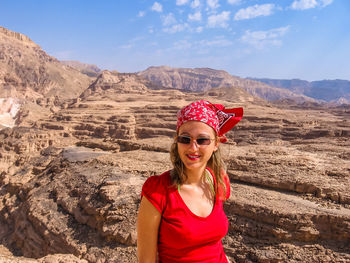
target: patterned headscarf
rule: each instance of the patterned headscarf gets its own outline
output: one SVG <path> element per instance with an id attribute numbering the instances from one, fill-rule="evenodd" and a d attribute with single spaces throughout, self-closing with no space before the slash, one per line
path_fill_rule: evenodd
<path id="1" fill-rule="evenodd" d="M 208 101 L 202 100 L 191 103 L 180 110 L 177 114 L 177 132 L 181 125 L 189 121 L 199 121 L 205 123 L 214 129 L 218 137 L 220 137 L 220 142 L 225 143 L 227 139 L 224 134 L 233 128 L 241 119 L 243 115 L 243 108 L 224 109 L 226 108 L 223 105 L 219 104 L 213 104 Z"/>

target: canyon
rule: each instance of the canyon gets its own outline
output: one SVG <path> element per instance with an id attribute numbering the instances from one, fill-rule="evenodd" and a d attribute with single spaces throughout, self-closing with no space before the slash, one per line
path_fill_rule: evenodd
<path id="1" fill-rule="evenodd" d="M 136 262 L 136 220 L 142 184 L 150 176 L 171 169 L 169 150 L 176 130 L 176 113 L 182 107 L 195 100 L 204 99 L 230 107 L 244 107 L 244 118 L 227 136 L 228 142 L 220 146 L 231 183 L 231 196 L 223 205 L 230 224 L 229 231 L 223 242 L 225 252 L 232 262 L 350 262 L 350 111 L 349 105 L 326 107 L 305 96 L 286 93 L 287 102 L 269 100 L 284 92 L 260 82 L 227 76 L 226 72 L 207 69 L 177 69 L 166 67 L 153 67 L 140 73 L 121 73 L 104 70 L 96 77 L 89 76 L 49 56 L 27 37 L 4 29 L 0 33 L 0 62 L 3 66 L 0 76 L 1 112 L 4 119 L 0 128 L 0 262 L 99 262 Z M 36 66 L 46 64 L 45 81 L 30 80 Z M 10 66 L 15 59 L 12 50 L 18 50 L 23 68 L 30 68 L 20 74 Z M 51 68 L 56 73 L 51 77 Z M 29 61 L 33 67 L 25 65 Z"/>

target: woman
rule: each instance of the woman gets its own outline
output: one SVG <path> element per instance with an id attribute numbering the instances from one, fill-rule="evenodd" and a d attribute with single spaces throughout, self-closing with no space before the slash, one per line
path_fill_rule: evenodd
<path id="1" fill-rule="evenodd" d="M 170 154 L 174 168 L 158 176 L 150 176 L 143 185 L 137 224 L 137 250 L 139 263 L 172 263 L 201 262 L 224 263 L 228 262 L 223 250 L 221 240 L 226 234 L 228 230 L 228 221 L 223 209 L 223 201 L 229 197 L 230 193 L 229 179 L 224 170 L 224 165 L 220 157 L 219 143 L 228 141 L 224 134 L 235 126 L 241 119 L 243 115 L 243 108 L 225 109 L 221 104 L 213 104 L 207 101 L 201 100 L 186 106 L 177 113 L 177 133 Z"/>

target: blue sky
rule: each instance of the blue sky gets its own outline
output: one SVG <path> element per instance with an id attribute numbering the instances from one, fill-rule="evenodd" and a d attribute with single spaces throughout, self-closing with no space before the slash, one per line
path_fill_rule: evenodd
<path id="1" fill-rule="evenodd" d="M 143 70 L 150 66 L 167 65 L 173 67 L 206 67 L 225 70 L 233 75 L 243 77 L 259 77 L 291 79 L 296 78 L 308 80 L 337 79 L 350 79 L 350 1 L 346 0 L 212 0 L 85 0 L 0 0 L 0 25 L 14 31 L 22 33 L 28 36 L 49 54 L 63 60 L 76 60 L 86 63 L 95 64 L 102 69 L 117 70 L 121 72 L 135 72 Z"/>

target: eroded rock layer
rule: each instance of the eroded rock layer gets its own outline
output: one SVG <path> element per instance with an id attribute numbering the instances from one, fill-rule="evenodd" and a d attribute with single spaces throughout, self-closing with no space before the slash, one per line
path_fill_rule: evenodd
<path id="1" fill-rule="evenodd" d="M 1 252 L 12 262 L 22 262 L 23 256 L 30 262 L 46 262 L 47 257 L 58 257 L 63 254 L 69 254 L 71 262 L 136 262 L 136 218 L 142 184 L 148 176 L 161 173 L 171 168 L 168 151 L 175 133 L 177 110 L 192 101 L 202 98 L 231 107 L 243 106 L 245 110 L 244 118 L 228 135 L 229 142 L 222 146 L 222 152 L 228 167 L 232 195 L 224 206 L 230 222 L 229 232 L 223 241 L 225 251 L 233 262 L 350 262 L 350 197 L 347 190 L 350 186 L 350 112 L 348 108 L 318 109 L 305 109 L 275 106 L 260 100 L 256 100 L 240 89 L 221 88 L 205 93 L 184 93 L 177 90 L 149 89 L 146 82 L 132 74 L 121 74 L 105 71 L 80 97 L 63 105 L 57 110 L 35 121 L 29 127 L 25 121 L 18 127 L 4 129 L 0 131 L 1 174 L 0 179 L 0 240 L 7 252 Z"/>
<path id="2" fill-rule="evenodd" d="M 265 83 L 249 79 L 245 79 L 231 75 L 226 71 L 207 68 L 197 68 L 193 69 L 189 68 L 174 68 L 166 66 L 162 66 L 158 67 L 151 67 L 137 74 L 153 82 L 157 86 L 189 91 L 207 91 L 213 88 L 219 88 L 230 87 L 239 88 L 244 90 L 258 98 L 269 100 L 278 100 L 282 98 L 289 98 L 299 102 L 314 102 L 316 100 L 306 96 L 289 91 L 289 90 L 266 85 Z"/>
<path id="3" fill-rule="evenodd" d="M 29 101 L 33 101 L 44 98 L 53 98 L 57 97 L 66 99 L 78 96 L 81 92 L 87 88 L 91 81 L 89 77 L 81 73 L 74 69 L 61 64 L 57 59 L 47 54 L 36 44 L 25 35 L 0 27 L 0 98 L 10 98 L 25 99 Z"/>

